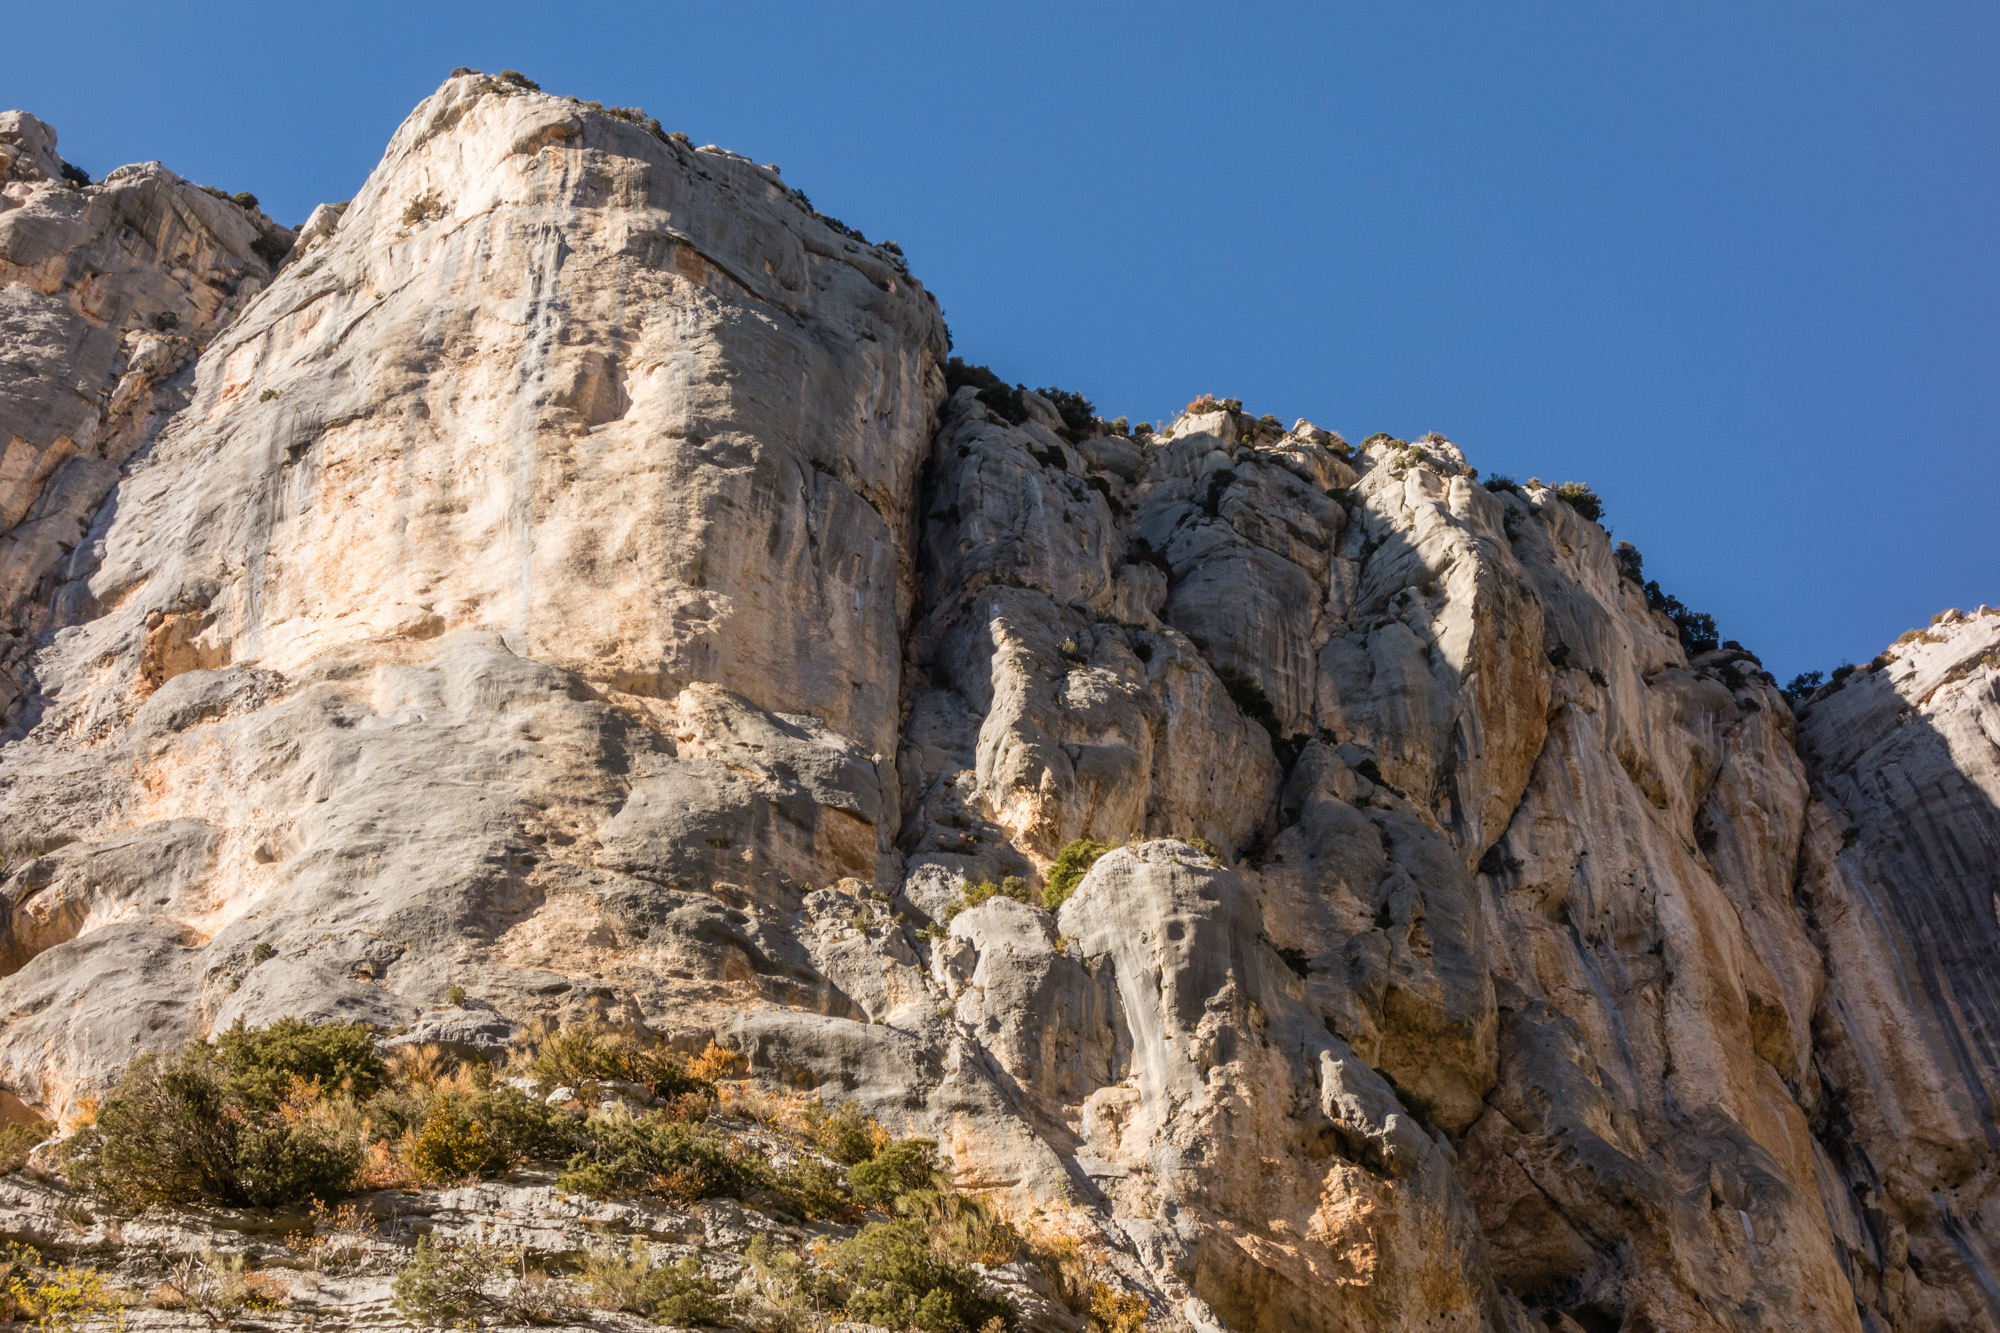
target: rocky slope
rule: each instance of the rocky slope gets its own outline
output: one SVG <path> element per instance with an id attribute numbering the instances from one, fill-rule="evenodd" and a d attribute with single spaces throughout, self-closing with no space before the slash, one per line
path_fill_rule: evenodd
<path id="1" fill-rule="evenodd" d="M 738 1049 L 764 1079 L 857 1097 L 887 1124 L 940 1139 L 966 1188 L 1103 1234 L 1165 1328 L 1931 1329 L 2000 1327 L 1992 1234 L 1994 946 L 2000 933 L 2000 614 L 1954 617 L 1793 711 L 1752 656 L 1731 646 L 1691 658 L 1600 528 L 1543 487 L 1485 489 L 1449 441 L 1345 443 L 1207 403 L 1148 438 L 1070 420 L 1040 394 L 947 387 L 943 319 L 899 256 L 823 219 L 769 167 L 503 80 L 464 74 L 417 107 L 353 202 L 318 212 L 274 277 L 266 221 L 148 166 L 71 188 L 39 121 L 0 119 L 8 175 L 0 226 L 0 356 L 0 568 L 12 639 L 0 768 L 0 1078 L 15 1116 L 69 1117 L 134 1054 L 246 1020 L 356 1017 L 421 1034 L 454 983 L 513 1022 L 590 1017 Z M 1059 849 L 1079 837 L 1116 843 L 1055 913 L 1001 894 L 954 913 L 967 884 L 1018 876 L 1038 892 Z"/>

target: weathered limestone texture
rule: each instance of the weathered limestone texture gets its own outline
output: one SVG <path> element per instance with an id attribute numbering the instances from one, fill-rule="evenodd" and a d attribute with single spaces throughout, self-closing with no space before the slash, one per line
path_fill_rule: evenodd
<path id="1" fill-rule="evenodd" d="M 188 396 L 188 368 L 210 340 L 268 282 L 273 264 L 291 244 L 291 234 L 255 210 L 197 188 L 155 163 L 122 167 L 94 186 L 67 182 L 52 128 L 21 112 L 0 113 L 0 407 L 0 637 L 0 713 L 10 709 L 26 690 L 25 638 L 67 614 L 50 605 L 53 588 L 87 566 L 112 509 L 100 508 L 125 462 L 148 443 Z"/>
<path id="2" fill-rule="evenodd" d="M 1996 1199 L 1996 1097 L 2000 1097 L 2000 1000 L 1995 967 L 2000 951 L 2000 611 L 1983 608 L 1970 619 L 1955 611 L 1891 648 L 1886 657 L 1818 693 L 1800 725 L 1800 743 L 1813 772 L 1815 795 L 1799 866 L 1802 904 L 1826 962 L 1825 990 L 1813 1019 L 1815 1077 L 1826 1093 L 1815 1126 L 1846 1186 L 1839 1228 L 1856 1291 L 1896 1328 L 1991 1328 L 2000 1285 L 2000 1199 Z"/>
<path id="3" fill-rule="evenodd" d="M 490 1046 L 532 1020 L 589 1018 L 736 1049 L 757 1077 L 857 1100 L 889 1126 L 938 1138 L 966 1187 L 1103 1240 L 1164 1329 L 2000 1330 L 1994 1108 L 2000 1089 L 2000 614 L 1951 615 L 1794 710 L 1748 651 L 1688 653 L 1601 528 L 1541 486 L 1486 488 L 1448 440 L 1346 442 L 1204 401 L 1162 433 L 1134 438 L 1024 391 L 1006 411 L 970 384 L 949 392 L 942 315 L 899 256 L 821 218 L 771 169 L 506 80 L 463 74 L 416 108 L 359 194 L 289 233 L 152 165 L 69 186 L 46 125 L 0 116 L 0 612 L 9 618 L 0 751 L 0 1086 L 13 1113 L 68 1118 L 137 1052 L 280 1016 L 365 1018 L 408 1039 Z M 1052 912 L 1038 904 L 1057 853 L 1079 838 L 1115 845 Z M 492 1017 L 447 1031 L 434 1008 L 454 984 Z"/>

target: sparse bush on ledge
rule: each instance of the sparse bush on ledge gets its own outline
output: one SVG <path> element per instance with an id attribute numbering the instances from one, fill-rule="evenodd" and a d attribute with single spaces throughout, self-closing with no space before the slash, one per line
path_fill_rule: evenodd
<path id="1" fill-rule="evenodd" d="M 1019 876 L 1006 876 L 997 883 L 989 880 L 978 881 L 967 884 L 956 901 L 945 910 L 944 917 L 948 921 L 960 913 L 978 906 L 993 897 L 1005 897 L 1033 906 L 1035 900 L 1025 879 Z"/>

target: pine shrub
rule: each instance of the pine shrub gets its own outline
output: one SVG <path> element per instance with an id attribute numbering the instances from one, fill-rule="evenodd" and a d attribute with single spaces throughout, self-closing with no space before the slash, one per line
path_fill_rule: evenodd
<path id="1" fill-rule="evenodd" d="M 1044 906 L 1051 912 L 1057 911 L 1072 893 L 1098 858 L 1112 849 L 1112 845 L 1084 838 L 1067 843 L 1059 852 L 1046 878 L 1043 896 Z"/>

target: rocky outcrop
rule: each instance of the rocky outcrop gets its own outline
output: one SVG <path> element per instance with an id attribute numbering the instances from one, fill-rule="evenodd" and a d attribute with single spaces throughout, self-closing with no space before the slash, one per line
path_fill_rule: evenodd
<path id="1" fill-rule="evenodd" d="M 151 319 L 173 273 L 241 272 L 232 303 L 182 284 L 199 355 L 109 407 L 57 407 L 32 357 L 0 389 L 33 461 L 116 437 L 71 503 L 93 535 L 26 574 L 0 774 L 0 1082 L 26 1113 L 65 1117 L 139 1050 L 281 1016 L 353 1018 L 478 1049 L 535 1019 L 592 1018 L 739 1050 L 756 1076 L 859 1100 L 886 1124 L 938 1137 L 965 1186 L 1101 1239 L 1165 1328 L 1931 1329 L 2000 1327 L 1986 1223 L 1994 1179 L 1988 970 L 2000 918 L 1994 682 L 2000 617 L 1951 618 L 1795 712 L 1753 656 L 1732 644 L 1691 657 L 1601 527 L 1540 485 L 1488 489 L 1450 441 L 1342 440 L 1202 400 L 1167 431 L 1135 438 L 1035 395 L 948 381 L 943 319 L 898 255 L 820 217 L 773 169 L 505 79 L 459 75 L 414 111 L 355 200 L 316 212 L 276 277 L 213 247 L 260 238 L 255 217 L 148 167 L 150 200 L 200 199 L 206 260 L 133 259 L 112 331 Z M 42 215 L 91 216 L 126 187 L 53 184 L 53 136 L 13 119 L 0 256 Z M 116 227 L 68 243 L 59 280 L 9 268 L 0 300 L 70 300 Z M 1079 838 L 1116 845 L 1053 912 L 1037 904 L 1056 855 Z M 433 1007 L 456 984 L 500 1017 L 447 1034 Z M 41 462 L 25 503 L 47 508 L 64 472 Z"/>
<path id="2" fill-rule="evenodd" d="M 1972 617 L 1949 611 L 1929 629 L 1911 632 L 1872 664 L 1819 691 L 1800 723 L 1800 748 L 1812 768 L 1815 795 L 1801 852 L 1800 904 L 1825 962 L 1824 991 L 1813 1019 L 1812 1075 L 1824 1094 L 1816 1126 L 1846 1188 L 1838 1220 L 1844 1259 L 1859 1296 L 1894 1327 L 1987 1328 L 2000 1318 L 2000 1254 L 1994 1247 L 1996 1138 L 1994 1108 L 2000 1069 L 1991 1040 L 2000 1012 L 1992 965 L 2000 949 L 2000 611 L 1982 608 Z"/>
<path id="3" fill-rule="evenodd" d="M 205 346 L 259 291 L 291 243 L 291 234 L 247 203 L 195 187 L 156 163 L 122 167 L 94 186 L 56 155 L 56 133 L 24 112 L 0 113 L 0 366 L 0 583 L 0 710 L 10 710 L 27 688 L 25 638 L 76 618 L 76 609 L 51 605 L 55 585 L 76 579 L 104 537 L 105 499 L 127 461 L 142 450 L 188 398 L 189 369 Z"/>

